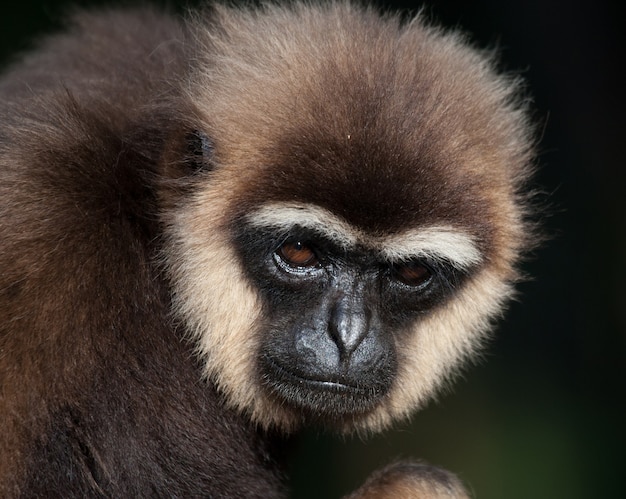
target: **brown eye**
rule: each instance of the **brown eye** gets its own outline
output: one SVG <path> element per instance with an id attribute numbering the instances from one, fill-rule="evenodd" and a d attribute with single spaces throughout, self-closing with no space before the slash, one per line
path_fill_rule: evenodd
<path id="1" fill-rule="evenodd" d="M 430 280 L 432 274 L 429 268 L 417 262 L 408 262 L 395 265 L 394 268 L 395 277 L 401 282 L 407 285 L 415 287 L 421 286 Z"/>
<path id="2" fill-rule="evenodd" d="M 312 267 L 318 265 L 318 260 L 313 250 L 304 243 L 299 241 L 295 242 L 291 242 L 285 243 L 278 249 L 277 253 L 284 262 L 293 267 Z"/>

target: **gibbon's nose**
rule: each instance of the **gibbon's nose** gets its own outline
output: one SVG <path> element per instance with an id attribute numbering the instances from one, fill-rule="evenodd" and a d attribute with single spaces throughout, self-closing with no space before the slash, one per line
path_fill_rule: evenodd
<path id="1" fill-rule="evenodd" d="M 357 298 L 348 295 L 344 295 L 335 302 L 330 314 L 328 331 L 331 338 L 336 345 L 339 352 L 340 360 L 343 363 L 350 361 L 351 356 L 369 332 L 371 319 L 371 314 L 364 305 L 364 301 L 362 297 Z"/>

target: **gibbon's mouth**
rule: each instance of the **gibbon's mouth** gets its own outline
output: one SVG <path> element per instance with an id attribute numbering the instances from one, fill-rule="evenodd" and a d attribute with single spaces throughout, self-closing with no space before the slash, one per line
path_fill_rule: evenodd
<path id="1" fill-rule="evenodd" d="M 265 370 L 263 377 L 266 387 L 272 394 L 293 407 L 304 411 L 314 417 L 338 417 L 358 414 L 367 412 L 373 408 L 388 391 L 388 387 L 381 383 L 376 383 L 372 385 L 357 385 L 337 378 L 307 377 L 293 372 L 277 363 L 269 357 L 264 357 Z"/>
<path id="2" fill-rule="evenodd" d="M 365 394 L 366 392 L 363 387 L 358 386 L 338 380 L 328 379 L 313 376 L 311 377 L 302 376 L 292 372 L 286 368 L 282 367 L 271 359 L 266 359 L 268 360 L 276 375 L 277 379 L 284 379 L 285 381 L 297 384 L 305 384 L 310 387 L 325 390 L 346 392 L 361 393 Z"/>

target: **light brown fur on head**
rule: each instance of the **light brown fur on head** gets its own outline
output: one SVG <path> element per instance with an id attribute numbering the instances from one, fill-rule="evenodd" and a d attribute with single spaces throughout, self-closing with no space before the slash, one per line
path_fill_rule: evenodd
<path id="1" fill-rule="evenodd" d="M 194 104 L 198 122 L 215 143 L 215 168 L 208 181 L 179 210 L 168 216 L 171 270 L 178 312 L 192 331 L 208 375 L 223 391 L 229 404 L 250 414 L 258 424 L 290 429 L 298 424 L 299 415 L 265 397 L 256 370 L 256 356 L 263 322 L 263 306 L 236 258 L 229 228 L 247 212 L 276 204 L 307 203 L 320 213 L 331 212 L 355 233 L 381 240 L 412 241 L 406 234 L 434 227 L 450 227 L 475 242 L 481 263 L 459 292 L 418 321 L 398 341 L 398 374 L 390 392 L 374 411 L 352 422 L 357 430 L 379 430 L 424 404 L 463 362 L 475 354 L 512 293 L 519 253 L 530 243 L 525 200 L 519 192 L 529 173 L 532 143 L 524 109 L 517 99 L 518 82 L 496 72 L 491 55 L 472 49 L 458 33 L 445 33 L 417 18 L 408 23 L 350 4 L 331 3 L 322 5 L 294 5 L 286 8 L 268 4 L 257 10 L 231 9 L 217 5 L 206 18 L 198 18 L 193 30 L 199 47 L 185 93 Z M 346 161 L 352 171 L 319 163 L 341 150 L 352 158 L 368 148 L 387 161 L 364 158 L 356 171 L 353 158 Z M 360 174 L 363 178 L 362 193 L 349 188 Z M 312 158 L 309 169 L 297 165 L 302 158 Z"/>

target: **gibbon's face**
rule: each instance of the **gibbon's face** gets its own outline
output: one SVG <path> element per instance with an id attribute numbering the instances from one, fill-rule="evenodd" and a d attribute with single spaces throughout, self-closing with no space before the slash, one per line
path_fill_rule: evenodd
<path id="1" fill-rule="evenodd" d="M 174 294 L 174 307 L 192 335 L 208 376 L 225 395 L 225 400 L 263 426 L 292 429 L 310 420 L 347 430 L 379 430 L 423 404 L 477 349 L 510 295 L 519 253 L 527 243 L 524 201 L 519 193 L 527 174 L 531 148 L 525 114 L 516 102 L 514 81 L 496 75 L 489 59 L 465 45 L 462 39 L 414 21 L 408 24 L 336 4 L 314 12 L 298 9 L 276 12 L 263 19 L 261 33 L 256 15 L 217 10 L 213 21 L 220 29 L 198 30 L 197 74 L 185 85 L 199 142 L 190 150 L 208 170 L 194 175 L 192 193 L 179 201 L 166 219 L 167 255 Z"/>
<path id="2" fill-rule="evenodd" d="M 448 227 L 436 227 L 413 230 L 394 236 L 371 238 L 321 206 L 278 202 L 264 205 L 245 216 L 235 238 L 243 266 L 258 290 L 266 312 L 256 366 L 265 391 L 280 404 L 289 406 L 314 419 L 337 420 L 365 413 L 373 409 L 389 391 L 397 374 L 398 348 L 420 318 L 453 294 L 471 268 L 480 263 L 480 254 L 468 233 Z"/>

